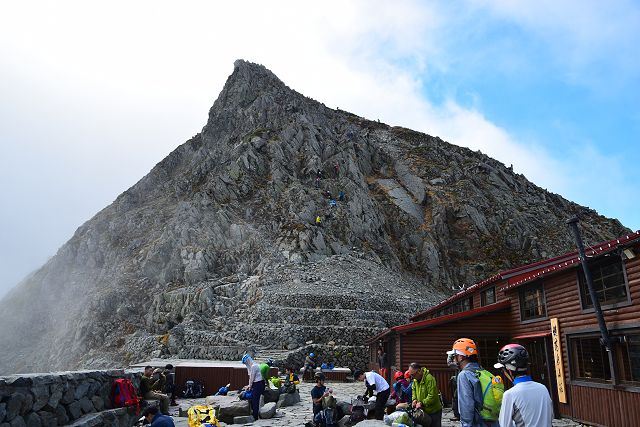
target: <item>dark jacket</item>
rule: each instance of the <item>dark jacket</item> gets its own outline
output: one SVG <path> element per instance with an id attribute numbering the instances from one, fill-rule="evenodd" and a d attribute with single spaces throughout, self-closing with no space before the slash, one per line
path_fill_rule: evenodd
<path id="1" fill-rule="evenodd" d="M 157 414 L 153 419 L 150 425 L 152 427 L 175 427 L 174 421 L 173 420 L 170 416 L 159 414 Z"/>

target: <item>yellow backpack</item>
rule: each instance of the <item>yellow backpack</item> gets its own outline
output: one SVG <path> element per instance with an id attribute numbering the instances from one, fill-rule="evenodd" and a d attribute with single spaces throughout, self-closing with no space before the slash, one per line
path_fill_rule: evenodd
<path id="1" fill-rule="evenodd" d="M 219 427 L 219 422 L 217 418 L 216 419 L 215 408 L 212 406 L 201 405 L 197 405 L 189 408 L 187 413 L 188 415 L 188 423 L 189 427 L 200 427 L 204 424 L 208 424 L 212 427 Z"/>

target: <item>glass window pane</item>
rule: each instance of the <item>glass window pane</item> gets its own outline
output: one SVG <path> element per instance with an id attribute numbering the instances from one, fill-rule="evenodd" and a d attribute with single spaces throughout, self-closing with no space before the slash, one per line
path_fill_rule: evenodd
<path id="1" fill-rule="evenodd" d="M 572 351 L 574 355 L 575 364 L 574 369 L 575 378 L 599 380 L 610 380 L 610 370 L 608 358 L 606 351 L 603 346 L 601 346 L 597 337 L 590 337 L 586 338 L 576 338 L 572 339 Z"/>
<path id="2" fill-rule="evenodd" d="M 627 284 L 625 283 L 622 260 L 619 256 L 611 255 L 589 264 L 593 282 L 594 289 L 599 300 L 602 305 L 606 305 L 624 301 L 627 299 Z M 584 274 L 580 271 L 579 284 L 583 298 L 583 305 L 585 308 L 594 306 L 590 298 Z"/>

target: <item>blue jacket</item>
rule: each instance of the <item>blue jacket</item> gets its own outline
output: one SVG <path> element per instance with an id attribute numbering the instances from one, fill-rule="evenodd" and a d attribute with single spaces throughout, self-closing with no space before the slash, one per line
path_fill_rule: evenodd
<path id="1" fill-rule="evenodd" d="M 481 385 L 476 373 L 477 370 L 481 369 L 478 363 L 468 363 L 460 372 L 457 377 L 458 409 L 460 416 L 461 427 L 498 427 L 498 423 L 485 421 L 479 416 L 483 406 L 483 394 Z"/>
<path id="2" fill-rule="evenodd" d="M 153 419 L 150 425 L 152 427 L 175 427 L 174 421 L 173 420 L 170 416 L 159 414 L 157 414 Z"/>

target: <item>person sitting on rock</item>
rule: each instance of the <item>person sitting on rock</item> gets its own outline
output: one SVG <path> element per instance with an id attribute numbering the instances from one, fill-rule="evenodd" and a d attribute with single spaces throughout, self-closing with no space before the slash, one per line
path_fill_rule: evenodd
<path id="1" fill-rule="evenodd" d="M 290 367 L 285 367 L 285 376 L 283 384 L 281 391 L 283 393 L 294 393 L 296 390 L 296 386 L 300 383 L 298 375 L 294 373 L 293 369 Z"/>
<path id="2" fill-rule="evenodd" d="M 167 395 L 159 392 L 163 387 L 166 381 L 165 377 L 159 368 L 154 370 L 152 366 L 146 366 L 140 384 L 140 390 L 142 397 L 146 400 L 160 400 L 160 409 L 163 415 L 169 415 L 169 408 L 170 400 Z"/>
<path id="3" fill-rule="evenodd" d="M 146 421 L 150 427 L 175 427 L 174 421 L 171 417 L 166 415 L 160 414 L 156 406 L 150 406 L 145 409 L 142 414 Z"/>
<path id="4" fill-rule="evenodd" d="M 310 374 L 310 377 L 312 377 L 314 372 L 317 365 L 317 361 L 316 360 L 315 355 L 312 351 L 305 359 L 303 371 L 303 379 L 307 377 L 307 372 L 311 373 Z"/>

